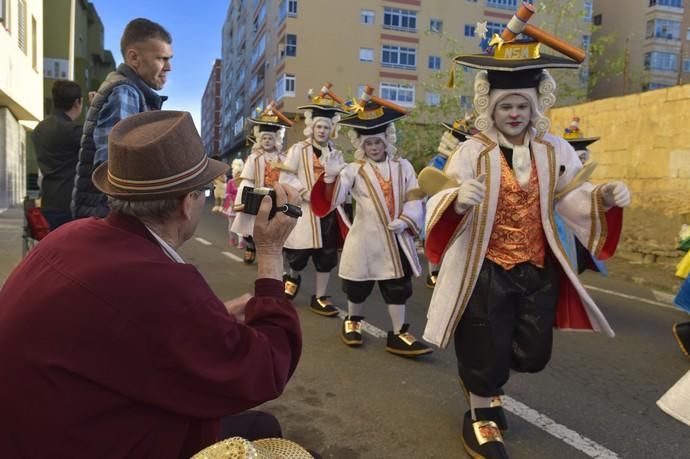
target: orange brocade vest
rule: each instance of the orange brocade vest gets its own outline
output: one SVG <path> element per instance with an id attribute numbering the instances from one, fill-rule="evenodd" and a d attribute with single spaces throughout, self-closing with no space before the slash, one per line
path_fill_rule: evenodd
<path id="1" fill-rule="evenodd" d="M 500 188 L 495 220 L 490 239 L 486 257 L 497 264 L 508 270 L 520 263 L 530 262 L 539 267 L 544 267 L 545 245 L 545 238 L 542 225 L 539 200 L 540 192 L 537 171 L 533 160 L 529 183 L 526 190 L 522 189 L 516 179 L 512 170 L 501 153 L 501 173 Z"/>
<path id="2" fill-rule="evenodd" d="M 274 184 L 278 182 L 280 173 L 280 169 L 278 167 L 274 167 L 269 161 L 265 161 L 264 166 L 264 187 L 273 187 Z M 277 165 L 277 160 L 275 164 Z"/>
<path id="3" fill-rule="evenodd" d="M 374 170 L 376 177 L 385 197 L 386 205 L 391 220 L 396 219 L 395 212 L 395 204 L 392 183 L 392 176 L 387 180 L 385 180 L 378 169 L 376 165 L 372 165 L 372 169 Z"/>

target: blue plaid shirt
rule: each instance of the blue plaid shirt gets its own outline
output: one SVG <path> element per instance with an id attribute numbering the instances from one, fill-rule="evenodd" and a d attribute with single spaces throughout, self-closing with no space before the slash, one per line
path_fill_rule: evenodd
<path id="1" fill-rule="evenodd" d="M 94 167 L 108 159 L 108 137 L 112 129 L 117 122 L 134 114 L 140 113 L 141 102 L 141 98 L 137 90 L 128 85 L 121 85 L 114 88 L 107 100 L 101 109 L 93 135 L 96 148 L 94 159 Z"/>

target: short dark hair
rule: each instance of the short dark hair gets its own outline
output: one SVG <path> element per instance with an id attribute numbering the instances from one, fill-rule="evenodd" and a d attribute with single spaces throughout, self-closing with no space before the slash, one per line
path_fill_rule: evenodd
<path id="1" fill-rule="evenodd" d="M 159 24 L 144 18 L 137 18 L 130 21 L 126 26 L 122 36 L 120 45 L 123 58 L 125 58 L 125 54 L 128 47 L 135 43 L 140 43 L 150 39 L 159 39 L 169 44 L 172 44 L 172 36 L 164 27 Z"/>
<path id="2" fill-rule="evenodd" d="M 55 108 L 66 111 L 71 109 L 75 101 L 82 98 L 82 91 L 80 86 L 73 81 L 65 80 L 58 80 L 53 83 L 52 92 L 53 104 Z"/>

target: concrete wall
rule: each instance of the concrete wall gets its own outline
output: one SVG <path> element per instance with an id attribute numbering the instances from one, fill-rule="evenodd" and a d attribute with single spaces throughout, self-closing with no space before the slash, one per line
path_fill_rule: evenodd
<path id="1" fill-rule="evenodd" d="M 653 209 L 668 216 L 672 216 L 690 210 L 690 118 L 690 84 L 625 96 L 610 98 L 551 110 L 552 132 L 560 134 L 575 115 L 581 118 L 580 127 L 586 137 L 600 136 L 600 140 L 590 146 L 591 156 L 599 164 L 593 176 L 595 182 L 619 179 L 624 180 L 633 192 L 633 207 Z"/>

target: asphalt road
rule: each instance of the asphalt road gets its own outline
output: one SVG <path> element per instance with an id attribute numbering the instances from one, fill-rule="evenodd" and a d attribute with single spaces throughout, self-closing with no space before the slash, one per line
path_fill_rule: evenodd
<path id="1" fill-rule="evenodd" d="M 690 458 L 690 428 L 665 415 L 655 405 L 656 400 L 690 368 L 690 362 L 679 351 L 670 330 L 673 322 L 686 320 L 688 316 L 672 308 L 644 302 L 640 298 L 657 302 L 650 292 L 636 285 L 585 274 L 585 284 L 597 288 L 591 292 L 618 335 L 613 340 L 594 333 L 556 332 L 553 358 L 547 369 L 536 375 L 514 374 L 506 387 L 510 431 L 504 435 L 510 458 Z M 366 333 L 363 347 L 350 349 L 339 340 L 340 319 L 317 316 L 306 307 L 313 290 L 313 270 L 307 269 L 296 303 L 302 322 L 305 346 L 300 364 L 282 397 L 263 406 L 277 416 L 283 425 L 285 436 L 321 453 L 324 458 L 466 458 L 460 439 L 461 418 L 467 408 L 458 384 L 453 349 L 437 350 L 431 355 L 414 361 L 385 353 L 385 340 Z M 221 299 L 229 299 L 252 289 L 256 268 L 237 261 L 242 251 L 228 247 L 225 217 L 207 212 L 195 237 L 180 250 L 186 260 L 197 265 Z M 415 292 L 408 304 L 408 320 L 413 334 L 420 337 L 431 292 L 419 278 L 415 282 Z M 377 330 L 387 331 L 391 324 L 384 304 L 376 288 L 366 307 L 366 320 Z M 335 271 L 329 288 L 335 303 L 345 308 L 346 303 Z"/>

